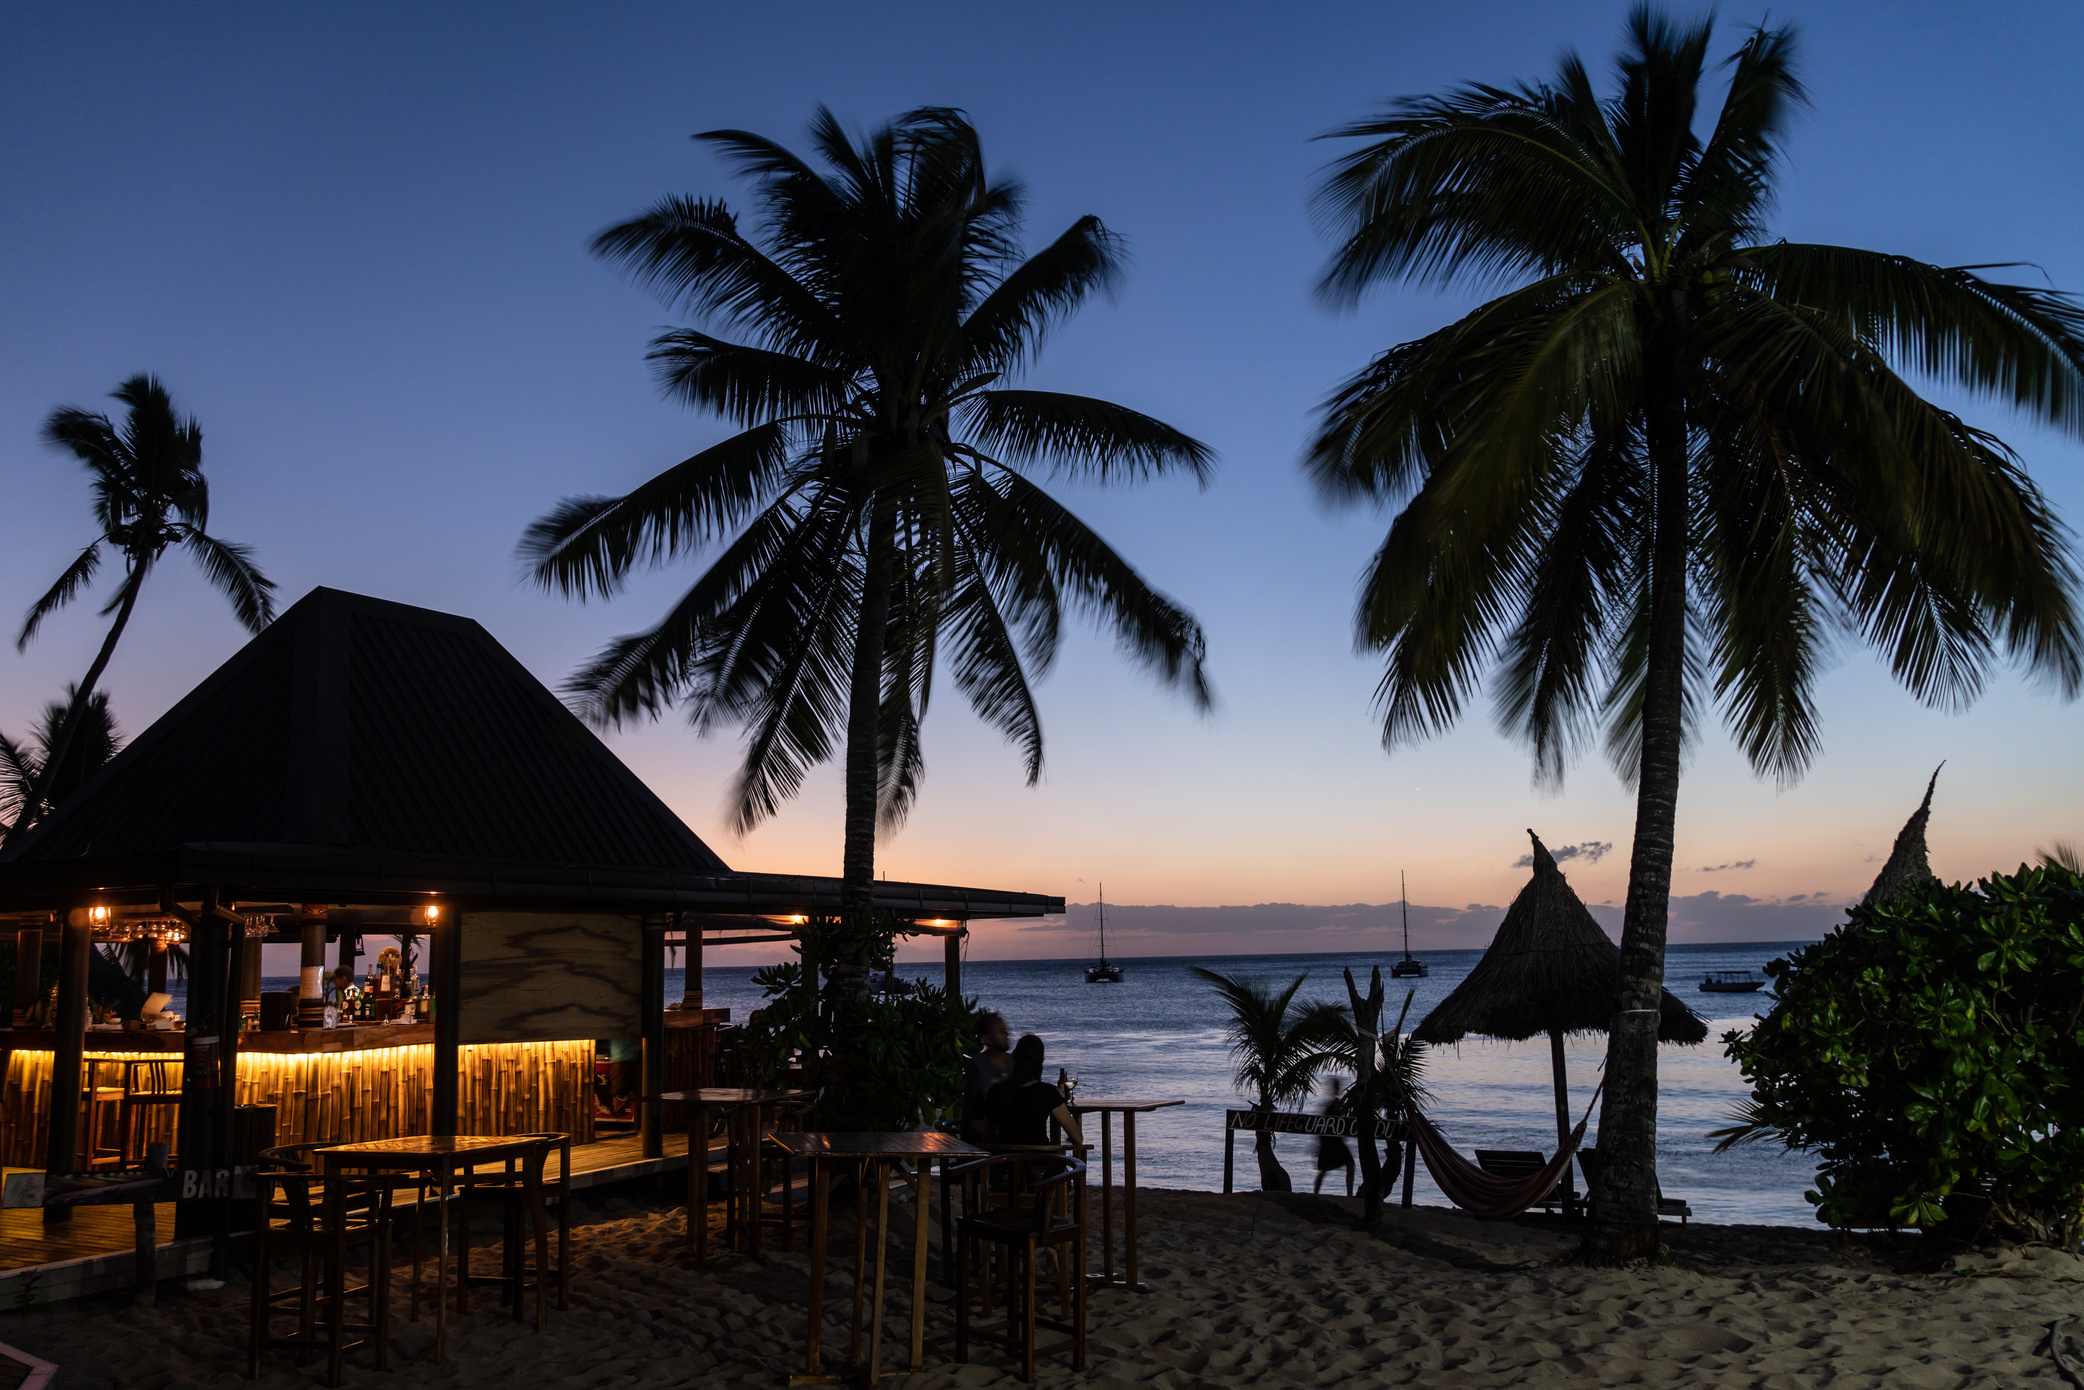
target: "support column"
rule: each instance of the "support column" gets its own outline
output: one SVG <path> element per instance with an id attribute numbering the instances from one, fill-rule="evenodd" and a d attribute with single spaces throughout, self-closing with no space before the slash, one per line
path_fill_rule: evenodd
<path id="1" fill-rule="evenodd" d="M 1552 1066 L 1559 1154 L 1567 1146 L 1570 1132 L 1567 1071 L 1566 1067 L 1564 1041 L 1561 1030 L 1552 1028 L 1549 1033 L 1552 1049 Z M 1562 1211 L 1567 1216 L 1574 1213 L 1576 1202 L 1571 1166 L 1567 1164 L 1561 1177 L 1559 1188 L 1563 1204 Z"/>
<path id="2" fill-rule="evenodd" d="M 27 1026 L 27 1014 L 38 1003 L 43 951 L 44 933 L 40 927 L 24 927 L 17 930 L 17 944 L 14 998 L 12 1002 L 12 1024 L 18 1028 Z"/>
<path id="3" fill-rule="evenodd" d="M 640 1018 L 642 1046 L 641 1084 L 638 1108 L 642 1157 L 649 1158 L 663 1157 L 663 1109 L 665 1037 L 664 1016 L 664 970 L 665 928 L 646 925 L 642 931 Z"/>
<path id="4" fill-rule="evenodd" d="M 323 1027 L 323 1010 L 324 955 L 328 922 L 322 917 L 304 916 L 301 920 L 301 947 L 296 1024 L 299 1029 L 315 1029 Z"/>
<path id="5" fill-rule="evenodd" d="M 461 912 L 453 909 L 428 932 L 433 962 L 429 973 L 435 999 L 435 1030 L 431 1134 L 450 1138 L 459 1133 L 460 1101 L 460 1019 L 462 996 Z"/>
<path id="6" fill-rule="evenodd" d="M 84 1037 L 88 1015 L 89 960 L 92 947 L 91 909 L 74 909 L 62 931 L 61 969 L 47 1133 L 46 1172 L 52 1175 L 70 1174 L 79 1170 L 80 1113 L 84 1071 Z M 46 1225 L 70 1220 L 71 1208 L 43 1208 Z"/>
<path id="7" fill-rule="evenodd" d="M 247 940 L 243 921 L 225 923 L 227 950 L 224 991 L 217 1020 L 220 1038 L 221 1072 L 213 1144 L 218 1164 L 228 1167 L 236 1163 L 235 1134 L 241 1025 L 243 1016 L 242 989 L 229 987 L 244 978 L 246 960 L 260 956 L 260 942 Z M 233 1202 L 230 1198 L 212 1203 L 209 1277 L 221 1281 L 228 1276 Z"/>
<path id="8" fill-rule="evenodd" d="M 960 1000 L 962 987 L 961 982 L 961 948 L 968 929 L 965 925 L 954 934 L 944 938 L 944 979 L 946 991 L 952 1000 Z"/>
<path id="9" fill-rule="evenodd" d="M 687 1010 L 700 1010 L 703 1006 L 703 953 L 702 930 L 699 926 L 687 926 L 684 930 L 684 979 L 682 1007 Z"/>
<path id="10" fill-rule="evenodd" d="M 217 911 L 218 895 L 215 889 L 205 891 L 201 907 L 190 923 L 187 1024 L 184 1036 L 182 1097 L 178 1123 L 179 1169 L 198 1171 L 214 1170 L 222 1161 L 216 1149 L 217 1133 L 216 1115 L 222 1092 L 222 1020 L 227 981 L 228 932 Z M 175 1235 L 182 1238 L 212 1234 L 208 1203 L 190 1200 L 177 1203 Z"/>
<path id="11" fill-rule="evenodd" d="M 238 976 L 238 1000 L 240 1016 L 258 1016 L 262 991 L 263 942 L 258 938 L 247 942 L 245 949 L 241 955 Z"/>
<path id="12" fill-rule="evenodd" d="M 146 989 L 148 994 L 165 992 L 168 974 L 168 943 L 164 941 L 153 941 L 150 945 L 150 953 L 146 974 Z"/>

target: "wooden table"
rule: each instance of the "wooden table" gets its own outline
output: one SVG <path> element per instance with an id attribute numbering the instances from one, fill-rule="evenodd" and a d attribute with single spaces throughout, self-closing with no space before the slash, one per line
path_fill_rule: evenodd
<path id="1" fill-rule="evenodd" d="M 438 1223 L 435 1364 L 445 1364 L 446 1310 L 445 1294 L 449 1255 L 449 1207 L 455 1175 L 484 1163 L 503 1162 L 526 1154 L 539 1140 L 521 1137 L 465 1136 L 416 1136 L 333 1145 L 315 1152 L 332 1165 L 345 1168 L 421 1172 L 433 1175 L 438 1192 Z M 530 1199 L 541 1213 L 542 1194 L 535 1174 L 524 1169 Z M 459 1279 L 459 1312 L 465 1311 L 467 1280 Z"/>
<path id="2" fill-rule="evenodd" d="M 873 1385 L 879 1374 L 888 1208 L 888 1175 L 891 1165 L 906 1159 L 916 1160 L 911 1178 L 916 1206 L 910 1350 L 912 1371 L 922 1368 L 931 1164 L 952 1157 L 982 1157 L 986 1152 L 951 1135 L 936 1132 L 904 1133 L 783 1132 L 772 1137 L 786 1153 L 809 1160 L 812 1210 L 812 1237 L 806 1373 L 790 1377 L 792 1385 L 844 1383 L 849 1376 L 824 1372 L 821 1344 L 830 1190 L 834 1164 L 856 1163 L 866 1176 L 857 1210 L 854 1301 L 848 1366 L 860 1367 L 861 1313 L 865 1270 L 867 1203 L 872 1190 L 878 1205 L 874 1289 L 866 1380 Z"/>
<path id="3" fill-rule="evenodd" d="M 707 1258 L 708 1232 L 707 1161 L 711 1111 L 720 1108 L 727 1111 L 727 1171 L 730 1177 L 731 1194 L 727 1208 L 726 1246 L 742 1253 L 759 1254 L 761 1229 L 760 1148 L 767 1107 L 808 1096 L 809 1091 L 736 1088 L 698 1088 L 662 1093 L 661 1101 L 684 1103 L 688 1108 L 688 1244 L 700 1261 Z"/>
<path id="4" fill-rule="evenodd" d="M 1074 1099 L 1067 1107 L 1075 1114 L 1099 1113 L 1101 1119 L 1103 1274 L 1089 1278 L 1089 1285 L 1148 1292 L 1148 1286 L 1138 1281 L 1137 1220 L 1135 1173 L 1135 1115 L 1184 1104 L 1180 1099 Z M 1119 1112 L 1123 1117 L 1124 1217 L 1125 1272 L 1120 1279 L 1115 1274 L 1113 1233 L 1111 1115 Z"/>

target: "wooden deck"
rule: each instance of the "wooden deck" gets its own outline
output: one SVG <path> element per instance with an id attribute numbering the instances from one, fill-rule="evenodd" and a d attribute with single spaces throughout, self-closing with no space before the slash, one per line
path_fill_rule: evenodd
<path id="1" fill-rule="evenodd" d="M 132 1275 L 134 1231 L 132 1208 L 125 1206 L 79 1206 L 70 1222 L 46 1226 L 40 1209 L 0 1209 L 0 1308 L 51 1302 L 130 1287 Z M 644 1159 L 639 1137 L 631 1133 L 573 1147 L 571 1186 L 575 1191 L 660 1174 L 686 1171 L 686 1135 L 665 1135 L 664 1157 Z M 200 1273 L 208 1266 L 208 1239 L 173 1240 L 174 1205 L 166 1202 L 156 1206 L 161 1278 L 180 1278 Z M 709 1164 L 714 1171 L 724 1167 L 723 1141 L 719 1138 L 712 1147 Z M 550 1175 L 555 1178 L 557 1163 L 553 1158 Z"/>

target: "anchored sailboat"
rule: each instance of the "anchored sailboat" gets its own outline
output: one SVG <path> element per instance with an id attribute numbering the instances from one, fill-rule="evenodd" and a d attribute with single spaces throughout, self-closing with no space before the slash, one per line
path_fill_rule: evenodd
<path id="1" fill-rule="evenodd" d="M 1408 897 L 1404 887 L 1404 875 L 1400 870 L 1400 904 L 1402 909 L 1404 953 L 1402 959 L 1393 964 L 1391 974 L 1393 978 L 1422 978 L 1428 976 L 1428 966 L 1411 954 L 1409 944 L 1408 919 Z"/>
<path id="2" fill-rule="evenodd" d="M 1087 983 L 1120 983 L 1123 979 L 1122 967 L 1107 960 L 1105 933 L 1104 883 L 1097 892 L 1095 910 L 1095 925 L 1098 947 L 1098 960 L 1086 967 L 1085 978 Z"/>

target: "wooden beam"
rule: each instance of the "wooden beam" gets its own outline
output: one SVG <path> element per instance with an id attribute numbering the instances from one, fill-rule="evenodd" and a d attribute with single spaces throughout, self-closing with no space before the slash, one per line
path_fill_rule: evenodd
<path id="1" fill-rule="evenodd" d="M 327 919 L 306 916 L 301 923 L 300 960 L 297 1012 L 297 1026 L 301 1029 L 319 1028 L 323 1026 L 323 1009 L 324 956 L 327 934 Z"/>
<path id="2" fill-rule="evenodd" d="M 664 1090 L 665 1027 L 664 1022 L 664 928 L 647 926 L 642 929 L 640 1008 L 642 1056 L 639 1116 L 643 1158 L 651 1159 L 663 1156 L 663 1103 L 659 1098 Z"/>
<path id="3" fill-rule="evenodd" d="M 71 915 L 62 929 L 61 966 L 45 1166 L 47 1174 L 68 1175 L 79 1169 L 80 1110 L 83 1083 L 85 1034 L 88 1017 L 88 983 L 93 928 L 83 912 Z M 45 1207 L 44 1223 L 52 1224 L 70 1219 L 70 1208 Z"/>
<path id="4" fill-rule="evenodd" d="M 432 1095 L 431 1133 L 437 1136 L 454 1137 L 458 1132 L 460 1091 L 459 1078 L 462 984 L 462 944 L 463 914 L 452 906 L 447 919 L 429 933 L 433 959 L 430 974 L 435 1000 L 435 1036 Z"/>
<path id="5" fill-rule="evenodd" d="M 944 939 L 944 977 L 946 990 L 951 999 L 959 1000 L 961 996 L 961 956 L 962 936 L 950 935 Z"/>
<path id="6" fill-rule="evenodd" d="M 703 1005 L 703 956 L 704 940 L 700 930 L 688 930 L 681 933 L 684 944 L 684 980 L 682 1004 L 684 1009 L 700 1009 Z"/>

